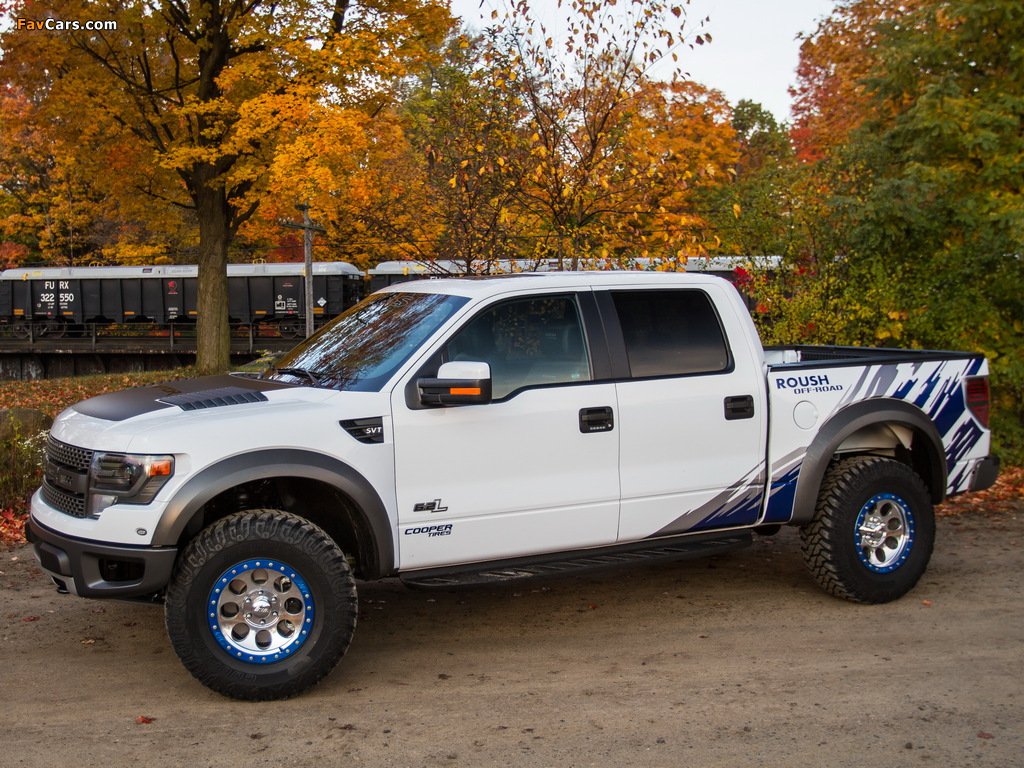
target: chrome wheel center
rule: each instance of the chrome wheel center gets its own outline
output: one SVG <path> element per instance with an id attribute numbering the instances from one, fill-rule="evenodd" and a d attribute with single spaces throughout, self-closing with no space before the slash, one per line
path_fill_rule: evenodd
<path id="1" fill-rule="evenodd" d="M 878 516 L 872 515 L 865 520 L 858 529 L 861 534 L 861 541 L 863 546 L 875 548 L 880 546 L 886 538 L 886 529 L 885 522 Z"/>
<path id="2" fill-rule="evenodd" d="M 914 535 L 914 525 L 913 512 L 905 500 L 895 494 L 881 493 L 871 498 L 862 508 L 856 522 L 857 552 L 862 563 L 875 573 L 888 573 L 899 567 L 908 557 L 913 547 Z"/>
<path id="3" fill-rule="evenodd" d="M 218 645 L 235 658 L 254 663 L 268 663 L 284 658 L 303 644 L 314 624 L 314 603 L 308 586 L 299 574 L 284 564 L 268 561 L 251 560 L 243 562 L 227 570 L 213 587 L 209 600 L 209 627 Z"/>
<path id="4" fill-rule="evenodd" d="M 258 623 L 260 626 L 266 624 L 267 620 L 278 615 L 273 606 L 279 601 L 276 596 L 268 597 L 261 589 L 254 594 L 247 596 L 244 602 L 249 609 L 246 614 L 246 618 L 252 623 Z"/>

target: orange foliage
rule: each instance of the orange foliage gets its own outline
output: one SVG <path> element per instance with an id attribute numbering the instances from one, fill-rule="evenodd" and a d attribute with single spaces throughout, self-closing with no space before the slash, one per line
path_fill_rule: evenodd
<path id="1" fill-rule="evenodd" d="M 791 135 L 798 159 L 811 162 L 821 159 L 832 148 L 843 144 L 851 131 L 859 125 L 869 113 L 865 81 L 876 64 L 876 43 L 879 37 L 879 23 L 901 19 L 921 4 L 921 0 L 850 0 L 839 5 L 831 15 L 820 23 L 815 33 L 805 39 L 802 45 L 797 73 L 797 85 L 792 89 L 794 122 Z"/>

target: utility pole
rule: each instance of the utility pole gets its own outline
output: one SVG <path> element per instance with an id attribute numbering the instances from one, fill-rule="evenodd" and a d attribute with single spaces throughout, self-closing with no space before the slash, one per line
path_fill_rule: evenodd
<path id="1" fill-rule="evenodd" d="M 304 297 L 306 321 L 305 335 L 307 339 L 312 335 L 314 328 L 313 291 L 312 244 L 313 232 L 326 232 L 322 226 L 312 224 L 309 214 L 309 204 L 298 204 L 295 208 L 303 212 L 303 223 L 299 224 L 288 222 L 281 222 L 281 226 L 303 230 L 305 286 Z"/>

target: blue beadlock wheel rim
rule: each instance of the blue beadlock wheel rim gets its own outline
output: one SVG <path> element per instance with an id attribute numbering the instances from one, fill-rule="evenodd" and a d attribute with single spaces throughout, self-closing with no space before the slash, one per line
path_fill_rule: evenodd
<path id="1" fill-rule="evenodd" d="M 315 604 L 306 580 L 294 569 L 282 562 L 263 559 L 255 559 L 241 562 L 225 570 L 217 580 L 209 594 L 207 617 L 210 630 L 217 644 L 233 658 L 247 663 L 268 664 L 291 657 L 306 641 L 314 625 Z"/>
<path id="2" fill-rule="evenodd" d="M 889 573 L 900 567 L 909 556 L 913 547 L 915 527 L 913 513 L 909 504 L 899 495 L 883 492 L 874 496 L 866 502 L 860 511 L 855 524 L 857 553 L 863 565 L 875 573 Z"/>

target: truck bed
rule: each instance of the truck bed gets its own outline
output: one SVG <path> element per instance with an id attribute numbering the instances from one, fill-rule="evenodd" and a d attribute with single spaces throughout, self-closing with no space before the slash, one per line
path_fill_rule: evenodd
<path id="1" fill-rule="evenodd" d="M 844 366 L 922 362 L 940 360 L 954 360 L 978 358 L 982 355 L 973 353 L 930 350 L 821 345 L 777 345 L 765 347 L 765 357 L 770 370 L 787 370 L 827 366 Z"/>

